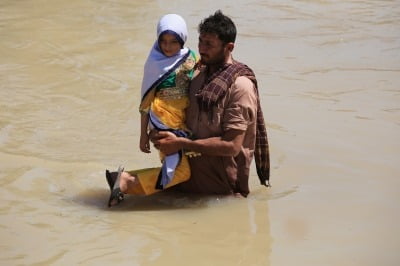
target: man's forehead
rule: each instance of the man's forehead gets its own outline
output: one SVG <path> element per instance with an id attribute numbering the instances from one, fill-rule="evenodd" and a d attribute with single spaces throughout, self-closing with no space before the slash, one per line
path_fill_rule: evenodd
<path id="1" fill-rule="evenodd" d="M 220 41 L 220 40 L 217 34 L 216 33 L 212 33 L 204 32 L 206 33 L 201 33 L 199 34 L 199 38 L 203 40 L 214 41 Z"/>

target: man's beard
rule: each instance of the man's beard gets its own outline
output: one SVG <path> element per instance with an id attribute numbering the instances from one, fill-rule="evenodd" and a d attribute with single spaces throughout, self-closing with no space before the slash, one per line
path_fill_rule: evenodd
<path id="1" fill-rule="evenodd" d="M 225 60 L 225 57 L 223 49 L 221 49 L 221 50 L 215 57 L 211 59 L 212 58 L 203 58 L 202 56 L 200 60 L 203 65 L 210 66 L 216 66 L 223 65 Z"/>

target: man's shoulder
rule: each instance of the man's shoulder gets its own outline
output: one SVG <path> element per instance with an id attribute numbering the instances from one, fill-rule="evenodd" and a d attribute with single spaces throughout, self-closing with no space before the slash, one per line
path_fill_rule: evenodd
<path id="1" fill-rule="evenodd" d="M 229 91 L 230 97 L 241 102 L 243 104 L 251 106 L 255 102 L 257 97 L 254 83 L 251 80 L 251 79 L 246 76 L 238 76 L 233 83 Z"/>
<path id="2" fill-rule="evenodd" d="M 235 79 L 234 84 L 234 85 L 237 89 L 248 90 L 254 90 L 254 83 L 246 76 L 239 76 Z"/>

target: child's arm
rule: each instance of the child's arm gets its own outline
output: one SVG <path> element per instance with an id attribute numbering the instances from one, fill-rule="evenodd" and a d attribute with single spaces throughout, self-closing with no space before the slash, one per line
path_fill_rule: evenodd
<path id="1" fill-rule="evenodd" d="M 141 115 L 141 124 L 140 143 L 140 150 L 145 153 L 150 153 L 150 145 L 148 131 L 148 127 L 149 117 L 148 113 L 142 112 Z"/>

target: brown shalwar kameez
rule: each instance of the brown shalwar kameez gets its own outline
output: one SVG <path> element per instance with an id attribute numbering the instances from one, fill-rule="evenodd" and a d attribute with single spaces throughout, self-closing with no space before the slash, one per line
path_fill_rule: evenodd
<path id="1" fill-rule="evenodd" d="M 200 108 L 195 95 L 197 91 L 203 87 L 206 79 L 206 75 L 204 71 L 198 74 L 193 80 L 191 85 L 189 94 L 190 100 L 190 105 L 187 110 L 187 118 L 186 122 L 188 127 L 192 132 L 195 139 L 199 139 L 222 136 L 226 130 L 232 129 L 245 131 L 245 135 L 242 147 L 240 153 L 236 157 L 226 156 L 210 156 L 204 155 L 196 157 L 190 158 L 191 174 L 191 178 L 187 181 L 179 185 L 179 189 L 188 192 L 225 194 L 239 193 L 246 197 L 249 192 L 248 182 L 250 166 L 253 157 L 256 138 L 257 110 L 257 96 L 253 81 L 243 76 L 238 77 L 224 96 L 211 110 L 203 110 Z"/>

